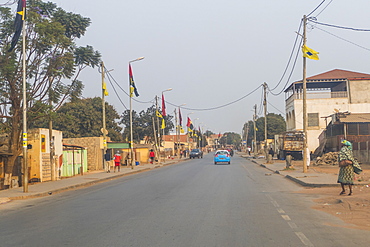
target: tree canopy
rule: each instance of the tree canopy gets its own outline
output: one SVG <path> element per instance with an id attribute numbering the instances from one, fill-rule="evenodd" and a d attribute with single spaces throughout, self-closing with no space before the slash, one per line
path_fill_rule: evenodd
<path id="1" fill-rule="evenodd" d="M 67 12 L 53 3 L 39 0 L 28 0 L 27 5 L 27 13 L 25 26 L 26 36 L 26 56 L 27 110 L 27 124 L 32 123 L 37 120 L 46 119 L 51 109 L 56 110 L 68 99 L 78 98 L 81 94 L 83 89 L 83 84 L 78 78 L 82 70 L 88 66 L 95 67 L 100 63 L 100 53 L 96 51 L 90 46 L 78 47 L 74 41 L 83 36 L 91 22 L 91 20 L 78 14 Z M 9 161 L 9 165 L 5 172 L 11 174 L 13 163 L 22 150 L 21 135 L 23 119 L 23 93 L 22 80 L 23 76 L 22 59 L 22 37 L 13 51 L 8 52 L 14 32 L 13 28 L 15 14 L 8 7 L 0 7 L 0 39 L 1 43 L 0 52 L 0 117 L 4 120 L 0 122 L 0 131 L 10 134 L 9 152 L 13 154 Z M 48 104 L 50 99 L 53 104 Z"/>

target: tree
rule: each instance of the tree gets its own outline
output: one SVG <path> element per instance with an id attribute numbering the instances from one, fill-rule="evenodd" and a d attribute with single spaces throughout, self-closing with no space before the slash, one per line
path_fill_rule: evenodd
<path id="1" fill-rule="evenodd" d="M 58 109 L 65 100 L 78 98 L 82 94 L 83 84 L 78 78 L 82 70 L 88 66 L 94 67 L 100 63 L 100 54 L 90 46 L 82 47 L 77 47 L 75 41 L 84 35 L 91 21 L 81 15 L 67 12 L 50 2 L 45 3 L 39 0 L 30 0 L 27 7 L 26 34 L 26 70 L 27 92 L 27 124 L 32 123 L 46 117 L 51 110 L 48 102 L 50 97 L 54 110 Z M 21 39 L 12 52 L 8 52 L 10 41 L 14 32 L 13 27 L 14 17 L 9 8 L 0 7 L 0 38 L 1 42 L 0 67 L 0 117 L 4 120 L 0 122 L 1 132 L 10 134 L 8 152 L 12 154 L 9 158 L 5 169 L 6 177 L 11 178 L 14 162 L 22 152 L 21 134 L 23 119 L 22 56 Z"/>
<path id="2" fill-rule="evenodd" d="M 142 110 L 138 115 L 136 111 L 132 110 L 133 134 L 134 142 L 138 143 L 138 142 L 146 137 L 147 139 L 146 141 L 150 143 L 154 143 L 154 139 L 153 120 L 156 116 L 156 110 L 155 106 L 150 106 L 146 111 Z M 129 110 L 127 110 L 122 114 L 120 124 L 123 124 L 125 127 L 123 132 L 123 136 L 125 140 L 130 141 L 130 123 Z M 174 124 L 172 122 L 173 116 L 167 115 L 165 118 L 165 124 L 166 126 L 164 130 L 164 134 L 167 135 L 174 128 Z M 157 124 L 154 125 L 157 127 Z"/>
<path id="3" fill-rule="evenodd" d="M 284 119 L 280 114 L 270 113 L 268 114 L 267 115 L 267 138 L 269 139 L 273 139 L 275 135 L 279 134 L 285 131 L 286 131 L 286 123 Z M 264 128 L 265 122 L 265 117 L 261 117 L 256 120 L 256 137 L 257 141 L 263 141 L 265 137 L 265 126 Z M 248 124 L 248 140 L 253 140 L 254 136 L 253 121 L 249 121 Z"/>
<path id="4" fill-rule="evenodd" d="M 225 132 L 221 138 L 220 139 L 220 143 L 224 146 L 228 145 L 232 145 L 236 147 L 241 145 L 241 138 L 240 134 L 238 134 L 234 132 Z"/>
<path id="5" fill-rule="evenodd" d="M 214 134 L 215 134 L 215 133 L 209 130 L 206 130 L 204 134 L 205 136 L 209 137 Z"/>
<path id="6" fill-rule="evenodd" d="M 88 137 L 97 136 L 101 136 L 102 134 L 101 130 L 103 125 L 102 122 L 102 100 L 99 96 L 94 98 L 76 99 L 62 105 L 53 116 L 53 127 L 63 132 L 63 137 L 68 138 Z M 121 132 L 123 128 L 118 125 L 119 115 L 112 105 L 105 102 L 106 114 L 106 128 L 108 132 L 107 136 L 111 138 L 112 141 L 122 141 L 123 139 Z M 48 123 L 44 121 L 37 121 L 29 127 L 39 127 L 46 128 L 48 127 Z"/>

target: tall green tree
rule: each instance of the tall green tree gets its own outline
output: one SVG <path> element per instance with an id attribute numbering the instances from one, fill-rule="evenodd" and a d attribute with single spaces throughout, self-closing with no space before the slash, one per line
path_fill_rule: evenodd
<path id="1" fill-rule="evenodd" d="M 82 70 L 89 66 L 94 67 L 100 63 L 100 54 L 90 46 L 78 47 L 75 42 L 84 35 L 92 20 L 78 14 L 67 12 L 53 3 L 39 0 L 29 0 L 27 5 L 26 28 L 26 54 L 27 110 L 27 124 L 32 123 L 38 119 L 46 118 L 49 111 L 58 109 L 65 100 L 78 98 L 82 94 L 83 84 L 78 78 Z M 0 7 L 0 37 L 1 43 L 0 52 L 0 116 L 3 120 L 0 124 L 0 131 L 9 134 L 9 153 L 11 153 L 5 171 L 7 179 L 11 177 L 15 160 L 22 152 L 21 134 L 23 119 L 22 57 L 22 51 L 21 38 L 12 52 L 8 52 L 11 40 L 14 33 L 13 26 L 15 14 L 8 8 Z M 48 103 L 51 98 L 53 105 L 51 110 Z"/>
<path id="2" fill-rule="evenodd" d="M 240 146 L 241 142 L 241 138 L 240 134 L 233 132 L 225 132 L 222 137 L 221 136 L 220 143 L 224 146 L 229 145 Z"/>
<path id="3" fill-rule="evenodd" d="M 138 143 L 141 140 L 145 140 L 143 139 L 147 137 L 146 142 L 150 143 L 154 143 L 154 137 L 153 120 L 154 117 L 155 121 L 155 126 L 157 130 L 156 117 L 156 110 L 155 106 L 150 106 L 147 110 L 143 110 L 138 113 L 134 110 L 132 111 L 133 127 L 133 136 L 134 142 Z M 120 124 L 123 124 L 125 127 L 123 132 L 123 136 L 125 140 L 130 141 L 130 126 L 129 109 L 123 112 Z M 172 121 L 173 117 L 172 115 L 167 115 L 165 118 L 165 124 L 166 126 L 164 130 L 164 134 L 167 135 L 175 127 Z M 162 134 L 163 130 L 160 130 Z"/>
<path id="4" fill-rule="evenodd" d="M 285 131 L 286 131 L 286 124 L 285 120 L 280 114 L 270 113 L 268 114 L 267 115 L 267 138 L 269 139 L 273 139 L 275 135 L 280 134 Z M 265 117 L 261 117 L 256 120 L 256 137 L 257 141 L 263 141 L 265 137 Z M 253 123 L 253 121 L 249 121 L 248 124 L 248 140 L 253 140 L 254 136 Z"/>
<path id="5" fill-rule="evenodd" d="M 91 137 L 96 136 L 102 136 L 101 130 L 103 125 L 102 122 L 102 100 L 99 96 L 94 98 L 78 99 L 63 104 L 53 115 L 53 128 L 58 130 L 63 131 L 63 137 L 66 138 Z M 111 138 L 112 141 L 123 141 L 122 133 L 122 128 L 118 124 L 120 117 L 114 107 L 105 102 L 106 128 L 108 132 L 107 136 Z M 47 128 L 49 124 L 45 121 L 41 121 L 39 120 L 32 124 L 31 127 L 40 127 Z"/>

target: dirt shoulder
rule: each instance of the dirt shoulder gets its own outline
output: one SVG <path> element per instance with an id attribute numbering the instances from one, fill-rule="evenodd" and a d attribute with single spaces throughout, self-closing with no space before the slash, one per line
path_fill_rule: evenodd
<path id="1" fill-rule="evenodd" d="M 307 194 L 314 194 L 320 197 L 314 200 L 315 204 L 312 208 L 322 211 L 338 217 L 348 224 L 346 227 L 366 230 L 370 231 L 370 165 L 362 164 L 361 166 L 363 170 L 361 174 L 355 176 L 355 182 L 367 182 L 366 184 L 360 185 L 355 185 L 353 188 L 353 193 L 351 196 L 338 194 L 342 191 L 340 187 L 305 188 L 298 193 Z M 339 166 L 332 166 L 328 165 L 322 166 L 311 166 L 309 169 L 319 173 L 325 173 L 338 174 L 339 170 Z M 297 162 L 295 165 L 300 166 Z M 346 185 L 346 189 L 348 192 L 348 188 Z"/>

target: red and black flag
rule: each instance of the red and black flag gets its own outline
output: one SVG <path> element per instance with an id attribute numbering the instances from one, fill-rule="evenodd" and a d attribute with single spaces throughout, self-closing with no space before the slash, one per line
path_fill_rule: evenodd
<path id="1" fill-rule="evenodd" d="M 26 0 L 18 0 L 18 4 L 16 16 L 14 24 L 15 32 L 12 38 L 11 45 L 11 46 L 8 51 L 9 52 L 11 52 L 15 47 L 18 41 L 21 34 L 23 25 L 23 21 L 25 20 Z"/>
<path id="2" fill-rule="evenodd" d="M 189 128 L 187 129 L 193 130 L 194 128 L 191 120 L 188 116 L 187 123 L 187 125 L 185 125 Z"/>
<path id="3" fill-rule="evenodd" d="M 162 116 L 166 116 L 166 110 L 165 101 L 163 93 L 162 94 Z"/>
<path id="4" fill-rule="evenodd" d="M 182 117 L 181 112 L 179 107 L 179 125 L 182 126 Z"/>
<path id="5" fill-rule="evenodd" d="M 129 63 L 129 74 L 130 90 L 130 97 L 133 97 L 133 93 L 135 93 L 135 96 L 138 97 L 139 95 L 139 94 L 135 85 L 132 71 L 131 66 Z"/>

